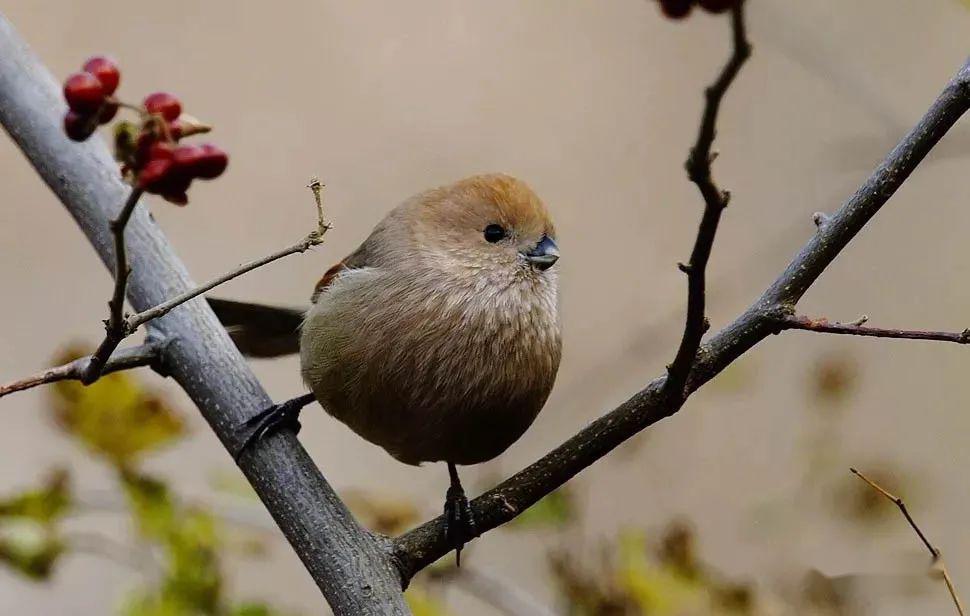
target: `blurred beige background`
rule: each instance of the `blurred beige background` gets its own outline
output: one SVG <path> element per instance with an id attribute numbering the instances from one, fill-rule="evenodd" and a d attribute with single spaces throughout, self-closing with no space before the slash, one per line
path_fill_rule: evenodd
<path id="1" fill-rule="evenodd" d="M 727 57 L 727 21 L 700 14 L 680 24 L 663 20 L 653 0 L 413 1 L 170 2 L 5 0 L 0 7 L 56 75 L 65 76 L 91 53 L 110 52 L 123 66 L 122 94 L 132 99 L 157 88 L 178 93 L 190 112 L 218 125 L 214 139 L 232 154 L 225 179 L 196 188 L 186 210 L 153 202 L 153 210 L 194 275 L 201 280 L 297 240 L 313 225 L 313 205 L 304 186 L 313 173 L 324 178 L 334 230 L 319 250 L 266 267 L 220 290 L 227 296 L 301 305 L 322 271 L 353 248 L 387 209 L 414 192 L 478 171 L 507 171 L 528 180 L 550 205 L 561 233 L 565 355 L 556 391 L 531 431 L 496 463 L 464 473 L 474 492 L 529 463 L 661 372 L 677 344 L 685 282 L 673 264 L 688 255 L 702 203 L 681 169 L 701 111 L 701 92 Z M 690 401 L 685 410 L 575 479 L 584 511 L 583 540 L 593 542 L 628 526 L 654 530 L 680 514 L 694 521 L 705 558 L 724 571 L 765 586 L 814 567 L 829 575 L 884 572 L 901 556 L 919 554 L 915 536 L 894 516 L 875 531 L 847 524 L 831 506 L 831 488 L 847 482 L 849 464 L 898 472 L 917 518 L 945 552 L 956 583 L 970 593 L 970 487 L 966 484 L 970 350 L 954 345 L 787 334 L 768 340 Z M 956 0 L 750 0 L 749 25 L 755 53 L 723 107 L 715 174 L 735 195 L 724 219 L 712 262 L 711 322 L 720 328 L 759 294 L 813 230 L 811 214 L 836 208 L 927 107 L 970 50 L 970 10 Z M 875 325 L 960 330 L 970 325 L 967 183 L 970 125 L 964 121 L 807 295 L 802 311 L 847 321 L 867 313 Z M 68 216 L 5 136 L 0 139 L 0 282 L 0 381 L 35 371 L 67 340 L 97 342 L 111 280 Z M 302 440 L 333 485 L 416 499 L 428 516 L 438 511 L 447 479 L 444 468 L 402 466 L 315 409 L 305 414 Z M 52 463 L 70 463 L 87 487 L 112 486 L 110 475 L 50 428 L 44 392 L 36 389 L 0 401 L 0 492 L 30 484 Z M 108 614 L 138 577 L 123 567 L 77 555 L 63 564 L 52 587 L 35 585 L 0 569 L 0 614 Z M 289 547 L 278 541 L 268 561 L 232 561 L 232 584 L 240 596 L 264 597 L 307 614 L 321 613 L 321 596 Z M 210 500 L 212 473 L 233 471 L 232 462 L 183 395 L 147 372 L 143 378 L 172 390 L 194 426 L 191 439 L 151 460 L 150 468 L 170 475 L 189 496 Z M 545 602 L 554 602 L 540 552 L 553 538 L 497 531 L 470 547 L 469 562 L 499 572 Z M 838 428 L 818 439 L 819 408 L 807 392 L 813 367 L 833 354 L 855 364 L 859 386 L 839 409 Z M 878 614 L 950 613 L 942 587 L 906 597 L 874 593 Z M 254 365 L 272 396 L 281 400 L 302 392 L 296 359 Z M 448 598 L 457 613 L 492 615 L 494 610 L 453 590 Z M 814 456 L 821 468 L 805 483 L 805 459 Z M 123 536 L 117 519 L 103 526 Z"/>

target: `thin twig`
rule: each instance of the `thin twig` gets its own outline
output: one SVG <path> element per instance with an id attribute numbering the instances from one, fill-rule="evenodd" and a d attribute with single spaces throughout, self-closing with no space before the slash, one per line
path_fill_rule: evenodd
<path id="1" fill-rule="evenodd" d="M 965 615 L 961 600 L 957 594 L 942 557 L 940 550 L 933 546 L 912 517 L 902 499 L 894 495 L 855 468 L 850 468 L 850 471 L 864 481 L 876 491 L 896 505 L 906 520 L 930 553 L 932 560 L 931 567 L 937 567 L 945 583 L 958 612 L 961 616 Z"/>
<path id="2" fill-rule="evenodd" d="M 290 255 L 305 252 L 310 248 L 322 244 L 325 233 L 332 227 L 325 219 L 320 191 L 323 186 L 318 179 L 314 178 L 308 186 L 313 193 L 317 208 L 318 215 L 317 228 L 295 244 L 272 254 L 239 266 L 235 269 L 151 308 L 131 316 L 127 318 L 127 328 L 132 332 L 145 323 L 166 314 L 176 307 L 212 289 L 253 270 Z"/>
<path id="3" fill-rule="evenodd" d="M 86 356 L 56 367 L 50 368 L 40 373 L 0 386 L 0 398 L 9 394 L 39 386 L 65 380 L 82 380 L 86 368 L 92 360 L 94 356 Z M 139 367 L 150 366 L 158 372 L 164 373 L 161 364 L 161 354 L 159 342 L 152 341 L 138 346 L 118 350 L 105 362 L 100 371 L 100 375 L 105 375 L 110 373 Z"/>
<path id="4" fill-rule="evenodd" d="M 688 300 L 683 337 L 674 360 L 668 367 L 667 392 L 679 397 L 683 397 L 688 376 L 703 337 L 710 325 L 705 316 L 705 303 L 706 269 L 721 216 L 729 201 L 731 194 L 718 188 L 712 177 L 711 164 L 715 157 L 711 150 L 716 134 L 716 127 L 721 101 L 751 53 L 751 46 L 746 36 L 743 8 L 744 1 L 739 1 L 732 10 L 731 19 L 733 38 L 732 55 L 713 84 L 705 90 L 706 102 L 695 145 L 691 149 L 685 165 L 690 180 L 696 184 L 705 202 L 705 207 L 688 264 L 677 264 L 688 277 Z"/>
<path id="5" fill-rule="evenodd" d="M 797 315 L 783 315 L 776 319 L 779 330 L 799 330 L 835 334 L 873 337 L 951 342 L 958 344 L 970 344 L 970 329 L 966 329 L 961 332 L 955 332 L 920 330 L 907 330 L 870 327 L 862 325 L 869 319 L 865 318 L 849 323 L 830 322 L 827 318 L 813 318 Z"/>
<path id="6" fill-rule="evenodd" d="M 282 258 L 294 254 L 304 252 L 313 246 L 319 245 L 323 240 L 318 237 L 308 236 L 298 243 L 270 255 L 242 265 L 231 271 L 145 311 L 136 314 L 129 317 L 128 322 L 132 330 L 153 319 L 163 316 L 176 307 L 200 295 L 237 277 Z"/>
<path id="7" fill-rule="evenodd" d="M 102 342 L 82 370 L 79 380 L 88 385 L 101 375 L 105 364 L 118 345 L 129 333 L 123 311 L 127 285 L 130 273 L 124 236 L 125 229 L 143 192 L 140 188 L 136 187 L 131 190 L 123 207 L 117 218 L 110 221 L 109 227 L 114 239 L 115 266 L 114 271 L 115 282 L 112 296 L 109 302 L 109 319 L 105 322 L 106 334 Z"/>
<path id="8" fill-rule="evenodd" d="M 127 278 L 130 273 L 124 247 L 123 233 L 141 191 L 135 189 L 118 219 L 110 224 L 116 239 L 117 271 L 125 272 L 123 276 L 117 276 L 114 294 L 110 303 L 112 316 L 107 323 L 107 335 L 95 353 L 90 357 L 79 378 L 85 384 L 93 383 L 102 374 L 106 358 L 124 338 L 133 333 L 142 325 L 156 318 L 163 316 L 178 306 L 246 273 L 290 255 L 305 252 L 310 248 L 323 243 L 323 236 L 332 226 L 325 220 L 321 192 L 323 185 L 315 177 L 308 186 L 313 193 L 318 213 L 317 228 L 295 244 L 264 257 L 244 264 L 222 275 L 153 307 L 133 315 L 122 316 L 121 309 L 123 305 Z"/>

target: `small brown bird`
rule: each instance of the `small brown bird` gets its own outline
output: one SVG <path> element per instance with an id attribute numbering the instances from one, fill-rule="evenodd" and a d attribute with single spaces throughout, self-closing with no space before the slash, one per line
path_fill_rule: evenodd
<path id="1" fill-rule="evenodd" d="M 239 453 L 272 431 L 286 426 L 299 430 L 298 411 L 315 398 L 329 413 L 366 439 L 406 464 L 443 461 L 448 464 L 451 481 L 445 508 L 449 538 L 458 550 L 476 532 L 455 466 L 482 463 L 504 452 L 530 426 L 547 399 L 555 379 L 561 356 L 555 230 L 544 204 L 524 182 L 504 174 L 478 175 L 418 194 L 392 210 L 356 251 L 326 272 L 316 286 L 307 312 L 211 299 L 211 304 L 244 354 L 270 356 L 300 351 L 303 379 L 313 393 L 269 408 L 246 423 L 249 433 Z"/>

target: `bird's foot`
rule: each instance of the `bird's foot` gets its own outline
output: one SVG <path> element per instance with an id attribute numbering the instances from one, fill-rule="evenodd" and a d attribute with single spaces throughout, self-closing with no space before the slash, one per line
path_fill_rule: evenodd
<path id="1" fill-rule="evenodd" d="M 312 394 L 288 400 L 282 403 L 273 405 L 261 411 L 246 421 L 238 427 L 237 431 L 246 435 L 245 440 L 235 453 L 234 458 L 238 461 L 245 451 L 250 448 L 258 441 L 282 429 L 291 429 L 294 434 L 298 434 L 301 428 L 299 417 L 302 408 L 312 400 Z"/>
<path id="2" fill-rule="evenodd" d="M 446 499 L 444 507 L 444 532 L 445 538 L 449 545 L 453 546 L 456 552 L 456 566 L 460 567 L 460 557 L 462 549 L 467 542 L 478 536 L 473 512 L 463 489 L 460 485 L 451 485 L 446 494 Z"/>

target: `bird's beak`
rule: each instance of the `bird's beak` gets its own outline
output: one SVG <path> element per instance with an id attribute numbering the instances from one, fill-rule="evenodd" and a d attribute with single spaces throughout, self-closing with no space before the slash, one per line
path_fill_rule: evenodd
<path id="1" fill-rule="evenodd" d="M 552 239 L 544 235 L 541 241 L 534 247 L 523 254 L 528 261 L 535 267 L 540 270 L 546 270 L 556 263 L 560 255 L 557 245 Z"/>

